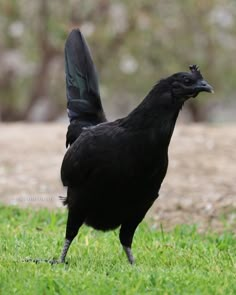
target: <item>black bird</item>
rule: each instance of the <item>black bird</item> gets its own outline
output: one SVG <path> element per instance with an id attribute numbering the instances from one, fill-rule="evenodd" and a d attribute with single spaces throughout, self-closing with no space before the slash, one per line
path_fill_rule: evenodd
<path id="1" fill-rule="evenodd" d="M 68 129 L 67 138 L 67 145 L 71 144 L 64 157 L 61 168 L 61 178 L 64 186 L 68 187 L 67 194 L 64 204 L 68 206 L 68 216 L 64 248 L 61 255 L 60 262 L 65 262 L 65 258 L 70 245 L 82 224 L 86 224 L 98 230 L 107 231 L 120 227 L 119 239 L 130 263 L 134 264 L 134 258 L 131 251 L 132 240 L 137 227 L 158 196 L 160 188 L 168 167 L 168 148 L 178 115 L 185 101 L 192 97 L 196 97 L 201 92 L 213 92 L 212 88 L 204 79 L 196 65 L 190 66 L 190 72 L 179 72 L 159 81 L 152 89 L 140 104 L 127 116 L 112 122 L 106 122 L 100 99 L 96 73 L 87 45 L 79 30 L 73 30 L 68 39 L 65 46 L 68 110 L 76 116 L 71 115 L 71 123 Z"/>

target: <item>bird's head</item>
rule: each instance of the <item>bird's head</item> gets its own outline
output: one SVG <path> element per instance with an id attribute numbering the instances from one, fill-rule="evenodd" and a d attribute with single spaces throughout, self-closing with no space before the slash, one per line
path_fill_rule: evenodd
<path id="1" fill-rule="evenodd" d="M 200 92 L 208 92 L 212 93 L 214 92 L 212 86 L 207 83 L 204 79 L 197 65 L 192 65 L 188 68 L 190 68 L 190 72 L 180 72 L 173 75 L 168 79 L 170 83 L 171 87 L 172 96 L 177 100 L 179 100 L 183 102 L 188 99 L 192 97 L 196 97 Z"/>

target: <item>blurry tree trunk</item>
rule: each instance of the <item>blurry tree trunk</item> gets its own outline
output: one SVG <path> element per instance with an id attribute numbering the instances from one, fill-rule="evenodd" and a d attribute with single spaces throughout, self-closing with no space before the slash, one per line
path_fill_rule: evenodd
<path id="1" fill-rule="evenodd" d="M 25 110 L 23 115 L 24 119 L 29 118 L 29 114 L 34 106 L 39 100 L 43 98 L 45 99 L 49 99 L 48 90 L 48 82 L 49 76 L 50 64 L 54 57 L 61 53 L 51 46 L 49 39 L 49 33 L 48 29 L 49 17 L 48 0 L 40 0 L 39 16 L 38 29 L 38 46 L 40 49 L 40 54 L 41 54 L 39 63 L 39 67 L 36 73 L 32 88 L 31 90 L 30 99 L 26 109 Z M 47 120 L 51 120 L 55 118 L 55 114 L 49 110 L 48 114 L 45 114 Z"/>
<path id="2" fill-rule="evenodd" d="M 9 99 L 10 101 L 14 93 L 14 79 L 15 79 L 13 70 L 12 72 L 11 70 L 5 72 L 2 75 L 0 80 L 0 84 L 1 94 L 5 94 Z M 20 118 L 19 114 L 14 107 L 13 109 L 11 105 L 5 101 L 0 105 L 0 120 L 3 121 L 19 120 Z"/>
<path id="3" fill-rule="evenodd" d="M 208 23 L 209 13 L 214 7 L 214 1 L 210 0 L 208 1 L 200 0 L 196 6 L 195 4 L 195 12 L 198 17 L 193 20 L 191 14 L 189 14 L 189 6 L 184 4 L 182 7 L 182 11 L 184 23 L 186 31 L 186 35 L 191 36 L 192 32 L 198 31 L 200 36 L 200 33 L 203 37 L 204 35 L 204 39 L 206 46 L 205 50 L 206 54 L 206 66 L 208 75 L 213 76 L 211 69 L 215 59 L 215 49 L 211 34 L 205 34 L 205 24 Z M 206 104 L 202 103 L 201 105 L 197 99 L 193 99 L 188 102 L 187 107 L 188 111 L 190 112 L 191 118 L 194 122 L 206 121 L 208 120 Z M 183 59 L 184 64 L 186 56 L 182 55 L 176 57 L 179 59 Z M 189 5 L 194 5 L 193 3 L 189 2 Z"/>

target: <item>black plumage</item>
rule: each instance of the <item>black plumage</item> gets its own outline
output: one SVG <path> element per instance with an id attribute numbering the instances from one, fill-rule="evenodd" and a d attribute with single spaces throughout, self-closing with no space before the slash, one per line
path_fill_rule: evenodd
<path id="1" fill-rule="evenodd" d="M 99 89 L 97 72 L 91 56 L 89 48 L 83 36 L 79 30 L 73 30 L 67 39 L 65 46 L 65 59 L 66 81 L 67 105 L 68 113 L 71 123 L 69 126 L 67 134 L 66 147 L 72 144 L 80 134 L 83 127 L 93 126 L 106 121 L 106 119 L 101 102 Z"/>
<path id="2" fill-rule="evenodd" d="M 79 125 L 81 115 L 83 123 L 87 121 L 87 128 L 81 129 L 78 137 L 65 154 L 61 169 L 61 178 L 64 186 L 68 186 L 67 197 L 64 203 L 68 205 L 68 218 L 66 232 L 66 238 L 60 261 L 64 262 L 67 251 L 72 241 L 77 234 L 80 226 L 84 223 L 98 230 L 111 230 L 120 227 L 120 241 L 131 264 L 135 261 L 131 251 L 132 240 L 135 230 L 157 197 L 168 166 L 168 148 L 179 112 L 186 100 L 197 95 L 202 91 L 212 92 L 212 88 L 203 78 L 197 66 L 191 66 L 190 73 L 186 72 L 177 73 L 165 79 L 160 80 L 153 88 L 137 108 L 132 111 L 127 117 L 111 122 L 105 122 L 105 115 L 103 115 L 100 124 L 90 127 L 90 122 L 88 114 L 91 106 L 92 113 L 97 112 L 97 116 L 104 114 L 100 102 L 100 96 L 95 95 L 91 101 L 88 91 L 84 98 L 80 93 L 78 99 L 88 100 L 88 109 L 79 109 L 80 115 L 78 119 Z M 80 51 L 68 50 L 69 58 L 77 65 L 80 61 Z M 78 48 L 77 43 L 81 42 L 82 38 L 73 38 L 72 42 L 67 41 L 67 49 L 74 46 Z M 90 63 L 82 70 L 88 73 L 90 68 L 94 64 Z M 85 86 L 79 82 L 76 86 L 80 91 Z M 75 80 L 77 74 L 73 73 L 71 78 Z M 77 55 L 77 58 L 71 58 L 70 54 Z M 83 54 L 87 54 L 80 45 Z M 98 94 L 98 88 L 94 91 Z M 94 100 L 95 96 L 99 101 Z"/>

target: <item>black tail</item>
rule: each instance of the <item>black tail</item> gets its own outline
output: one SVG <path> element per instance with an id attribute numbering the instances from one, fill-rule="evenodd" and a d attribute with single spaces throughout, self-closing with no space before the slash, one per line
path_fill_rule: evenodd
<path id="1" fill-rule="evenodd" d="M 70 34 L 65 45 L 65 60 L 66 82 L 68 115 L 71 121 L 77 120 L 81 128 L 99 124 L 106 121 L 105 115 L 102 107 L 99 90 L 97 73 L 87 44 L 82 34 L 79 29 L 74 29 Z"/>

